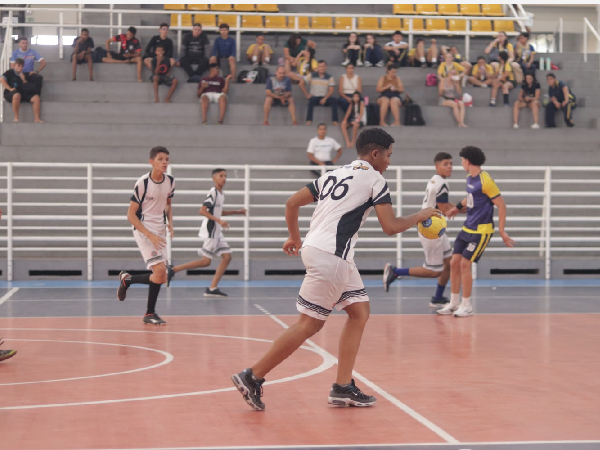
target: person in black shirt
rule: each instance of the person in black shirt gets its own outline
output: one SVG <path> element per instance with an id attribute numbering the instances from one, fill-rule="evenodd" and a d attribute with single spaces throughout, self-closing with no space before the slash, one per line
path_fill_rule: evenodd
<path id="1" fill-rule="evenodd" d="M 565 124 L 569 127 L 573 127 L 572 112 L 576 107 L 576 98 L 567 85 L 561 81 L 557 80 L 555 75 L 552 73 L 547 73 L 547 79 L 549 86 L 549 93 L 550 101 L 546 107 L 545 119 L 547 128 L 551 128 L 556 127 L 555 122 L 555 113 L 560 110 L 563 109 Z"/>
<path id="2" fill-rule="evenodd" d="M 156 49 L 159 45 L 163 47 L 165 51 L 165 57 L 170 59 L 171 66 L 175 66 L 175 61 L 173 57 L 173 53 L 174 49 L 172 40 L 167 37 L 169 30 L 169 26 L 166 22 L 159 25 L 159 35 L 153 36 L 149 42 L 145 50 L 144 63 L 149 69 L 152 69 L 152 60 L 156 55 Z"/>
<path id="3" fill-rule="evenodd" d="M 94 81 L 93 74 L 93 63 L 91 53 L 94 47 L 94 41 L 89 35 L 89 31 L 86 27 L 81 30 L 81 36 L 74 39 L 72 46 L 74 48 L 74 52 L 71 57 L 72 61 L 72 81 L 76 81 L 76 75 L 77 65 L 87 62 L 89 73 L 89 77 L 90 81 Z"/>
<path id="4" fill-rule="evenodd" d="M 4 88 L 4 98 L 13 105 L 14 122 L 19 122 L 19 111 L 21 102 L 28 102 L 32 103 L 35 123 L 41 123 L 40 115 L 41 101 L 36 84 L 29 76 L 23 72 L 24 60 L 21 58 L 17 58 L 14 63 L 13 68 L 5 72 L 0 78 L 0 82 Z"/>
<path id="5" fill-rule="evenodd" d="M 202 25 L 199 23 L 194 23 L 191 35 L 187 34 L 183 37 L 182 41 L 184 52 L 184 56 L 178 61 L 177 65 L 183 68 L 189 77 L 188 82 L 199 82 L 203 72 L 207 70 L 208 66 L 208 60 L 205 56 L 205 46 L 209 44 L 209 39 L 202 31 Z M 192 64 L 197 64 L 197 70 L 193 69 Z"/>
<path id="6" fill-rule="evenodd" d="M 170 103 L 172 95 L 177 86 L 178 81 L 175 77 L 170 75 L 171 67 L 170 59 L 166 57 L 164 48 L 159 45 L 156 49 L 156 57 L 153 58 L 151 65 L 153 74 L 150 78 L 153 83 L 155 99 L 155 103 L 159 103 L 158 90 L 158 85 L 163 84 L 170 87 L 170 89 L 165 100 L 165 103 Z"/>
<path id="7" fill-rule="evenodd" d="M 533 129 L 539 129 L 539 113 L 541 89 L 540 83 L 534 77 L 533 73 L 527 73 L 521 87 L 521 90 L 518 98 L 513 107 L 513 129 L 519 129 L 518 122 L 520 109 L 525 108 L 530 108 L 533 114 L 534 124 L 530 127 Z"/>
<path id="8" fill-rule="evenodd" d="M 142 82 L 141 73 L 142 69 L 141 46 L 139 41 L 135 36 L 137 31 L 135 27 L 129 27 L 126 34 L 117 35 L 106 41 L 107 53 L 107 57 L 102 58 L 102 62 L 107 63 L 137 63 L 137 70 L 138 82 Z M 119 42 L 120 46 L 120 50 L 119 53 L 110 51 L 110 44 L 113 42 Z"/>

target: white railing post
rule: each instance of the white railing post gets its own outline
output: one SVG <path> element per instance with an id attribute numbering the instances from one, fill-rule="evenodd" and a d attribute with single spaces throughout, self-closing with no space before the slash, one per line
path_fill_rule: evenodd
<path id="1" fill-rule="evenodd" d="M 413 20 L 411 17 L 409 20 L 409 40 L 408 45 L 409 43 L 409 49 L 412 49 L 413 47 Z"/>
<path id="2" fill-rule="evenodd" d="M 563 53 L 563 19 L 561 16 L 559 19 L 559 53 Z"/>
<path id="3" fill-rule="evenodd" d="M 299 16 L 295 16 L 294 19 L 294 30 L 297 32 L 299 29 Z"/>
<path id="4" fill-rule="evenodd" d="M 167 227 L 166 236 L 167 257 L 170 265 L 173 263 L 172 258 L 172 237 L 169 233 Z M 172 173 L 172 167 L 170 164 L 167 169 L 167 174 L 173 176 Z M 173 216 L 172 205 L 171 207 L 171 216 Z"/>
<path id="5" fill-rule="evenodd" d="M 547 173 L 544 179 L 544 196 L 542 202 L 542 208 L 540 230 L 539 255 L 540 259 L 544 256 L 545 252 L 545 245 L 546 227 L 546 223 L 545 219 L 548 206 L 548 198 L 547 194 L 549 186 L 548 187 Z"/>
<path id="6" fill-rule="evenodd" d="M 551 168 L 547 166 L 545 173 L 545 198 L 546 208 L 544 220 L 545 224 L 546 231 L 545 238 L 545 279 L 548 280 L 551 278 Z"/>
<path id="7" fill-rule="evenodd" d="M 470 37 L 469 33 L 471 29 L 471 23 L 469 18 L 466 18 L 466 24 L 465 45 L 465 60 L 468 61 L 470 60 Z"/>
<path id="8" fill-rule="evenodd" d="M 88 163 L 87 170 L 87 281 L 93 281 L 93 167 L 91 163 Z"/>
<path id="9" fill-rule="evenodd" d="M 110 4 L 109 6 L 109 10 L 111 10 L 111 12 L 109 12 L 109 38 L 111 38 L 114 36 L 113 33 L 113 15 L 112 11 L 114 8 L 114 4 Z"/>
<path id="10" fill-rule="evenodd" d="M 82 11 L 78 11 L 77 14 L 78 25 L 77 30 L 77 36 L 80 36 L 81 34 L 82 22 Z M 78 6 L 79 10 L 84 9 L 85 5 L 86 4 L 79 4 Z"/>
<path id="11" fill-rule="evenodd" d="M 238 62 L 240 61 L 241 49 L 241 15 L 238 14 L 236 17 L 236 29 L 237 27 L 236 36 L 236 61 Z"/>
<path id="12" fill-rule="evenodd" d="M 182 14 L 178 14 L 178 25 L 179 29 L 177 31 L 177 50 L 178 54 L 181 54 L 182 36 L 182 32 L 181 28 L 182 24 Z"/>
<path id="13" fill-rule="evenodd" d="M 396 185 L 397 191 L 396 206 L 396 210 L 397 216 L 402 217 L 402 168 L 398 167 L 396 170 Z M 396 236 L 396 266 L 401 268 L 403 259 L 402 250 L 402 237 L 403 233 L 397 233 Z"/>
<path id="14" fill-rule="evenodd" d="M 7 281 L 13 281 L 13 205 L 13 164 L 8 162 L 7 169 Z"/>
<path id="15" fill-rule="evenodd" d="M 64 13 L 61 11 L 59 14 L 59 22 L 58 37 L 59 55 L 59 59 L 62 60 L 64 55 L 63 43 L 63 39 L 64 29 L 63 30 L 64 22 Z"/>
<path id="16" fill-rule="evenodd" d="M 356 17 L 352 17 L 352 30 L 353 32 L 357 32 L 357 22 Z"/>
<path id="17" fill-rule="evenodd" d="M 584 62 L 587 63 L 587 29 L 585 21 L 585 17 L 583 20 L 583 48 L 584 58 Z"/>
<path id="18" fill-rule="evenodd" d="M 250 166 L 246 164 L 244 174 L 244 207 L 247 212 L 244 218 L 244 250 L 243 273 L 243 277 L 244 281 L 249 281 L 250 279 L 250 240 L 249 228 L 250 224 L 249 216 L 252 212 L 249 210 L 250 204 Z"/>
<path id="19" fill-rule="evenodd" d="M 117 19 L 118 23 L 117 22 L 118 28 L 118 33 L 116 34 L 122 34 L 122 13 L 118 13 Z"/>

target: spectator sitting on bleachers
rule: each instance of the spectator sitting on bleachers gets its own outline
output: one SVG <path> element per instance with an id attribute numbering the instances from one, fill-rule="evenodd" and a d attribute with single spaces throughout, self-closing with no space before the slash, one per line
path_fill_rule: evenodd
<path id="1" fill-rule="evenodd" d="M 499 62 L 499 53 L 503 51 L 507 52 L 508 56 L 508 62 L 511 63 L 514 61 L 514 49 L 512 44 L 508 42 L 508 38 L 505 32 L 499 31 L 497 38 L 492 41 L 486 48 L 484 52 L 488 55 L 488 62 L 494 69 L 496 72 L 498 70 Z"/>
<path id="2" fill-rule="evenodd" d="M 138 82 L 142 82 L 141 74 L 142 68 L 141 46 L 139 41 L 135 36 L 137 31 L 134 26 L 128 28 L 125 34 L 117 35 L 106 41 L 107 54 L 108 55 L 101 60 L 105 63 L 137 63 L 137 72 Z M 110 42 L 118 42 L 120 46 L 120 49 L 118 53 L 110 50 Z"/>
<path id="3" fill-rule="evenodd" d="M 148 69 L 152 70 L 152 60 L 156 55 L 156 49 L 159 45 L 163 47 L 165 51 L 165 57 L 170 59 L 171 66 L 175 65 L 173 41 L 167 37 L 169 30 L 169 26 L 166 22 L 159 25 L 159 34 L 152 37 L 145 50 L 144 63 Z"/>
<path id="4" fill-rule="evenodd" d="M 454 56 L 451 52 L 447 51 L 444 55 L 444 60 L 439 66 L 437 72 L 438 78 L 443 78 L 447 76 L 452 69 L 456 70 L 458 76 L 462 78 L 465 74 L 465 69 L 462 65 L 455 61 Z"/>
<path id="5" fill-rule="evenodd" d="M 408 43 L 402 40 L 403 36 L 400 31 L 395 31 L 392 37 L 392 41 L 390 41 L 382 48 L 387 51 L 388 57 L 388 64 L 392 64 L 396 67 L 406 66 L 408 59 Z"/>
<path id="6" fill-rule="evenodd" d="M 232 76 L 231 80 L 235 80 L 236 66 L 236 40 L 229 36 L 229 25 L 223 22 L 219 27 L 220 36 L 215 39 L 212 50 L 210 61 L 211 64 L 217 64 L 225 75 L 228 71 Z"/>
<path id="7" fill-rule="evenodd" d="M 447 52 L 453 55 L 454 61 L 463 67 L 465 71 L 463 75 L 467 76 L 471 73 L 472 65 L 470 62 L 464 60 L 461 54 L 460 54 L 457 46 L 449 46 L 451 47 L 441 46 L 441 53 L 444 58 Z M 463 80 L 467 80 L 463 76 Z"/>
<path id="8" fill-rule="evenodd" d="M 41 101 L 38 89 L 35 83 L 30 79 L 30 75 L 26 74 L 23 69 L 25 62 L 22 58 L 17 58 L 13 64 L 13 68 L 6 71 L 0 79 L 2 86 L 4 86 L 4 98 L 12 105 L 14 117 L 14 122 L 19 122 L 19 113 L 21 102 L 28 102 L 32 103 L 35 124 L 43 122 L 40 117 Z"/>
<path id="9" fill-rule="evenodd" d="M 208 68 L 208 60 L 205 55 L 205 46 L 209 44 L 208 36 L 203 32 L 201 23 L 195 23 L 192 28 L 192 32 L 185 35 L 182 40 L 184 55 L 177 64 L 184 69 L 188 76 L 188 82 L 199 82 L 202 75 Z M 192 64 L 197 64 L 196 70 L 193 69 Z"/>
<path id="10" fill-rule="evenodd" d="M 499 88 L 502 88 L 504 104 L 504 106 L 510 106 L 509 97 L 509 93 L 516 85 L 514 75 L 511 64 L 508 61 L 508 54 L 505 50 L 499 53 L 499 66 L 495 74 L 495 78 L 492 84 L 490 103 L 492 107 L 496 106 L 496 100 Z"/>
<path id="11" fill-rule="evenodd" d="M 298 125 L 296 118 L 295 104 L 292 95 L 292 83 L 290 78 L 285 75 L 285 69 L 283 66 L 279 66 L 276 71 L 274 76 L 269 77 L 266 83 L 266 96 L 264 106 L 264 125 L 269 125 L 268 121 L 272 105 L 273 106 L 287 106 L 291 116 L 293 126 Z"/>
<path id="12" fill-rule="evenodd" d="M 151 66 L 153 75 L 151 77 L 153 84 L 155 103 L 159 103 L 158 88 L 159 85 L 163 84 L 170 87 L 170 89 L 165 100 L 165 103 L 171 103 L 171 97 L 178 84 L 178 80 L 170 74 L 172 68 L 171 61 L 166 55 L 165 49 L 160 45 L 155 49 L 156 56 L 152 59 Z"/>
<path id="13" fill-rule="evenodd" d="M 359 128 L 365 125 L 366 123 L 365 104 L 360 92 L 356 91 L 352 96 L 343 120 L 341 126 L 342 133 L 346 141 L 347 148 L 351 148 L 353 147 L 357 137 Z M 352 140 L 350 140 L 347 129 L 349 127 L 353 128 Z"/>
<path id="14" fill-rule="evenodd" d="M 327 132 L 327 125 L 323 123 L 318 125 L 318 136 L 311 139 L 307 149 L 307 155 L 311 165 L 316 165 L 323 166 L 328 165 L 333 166 L 339 159 L 343 152 L 342 146 L 334 139 L 326 136 Z M 314 169 L 312 172 L 315 176 L 320 177 L 322 172 Z M 334 157 L 333 152 L 337 152 Z"/>
<path id="15" fill-rule="evenodd" d="M 311 49 L 316 49 L 316 45 L 314 41 L 305 39 L 301 37 L 300 33 L 292 33 L 289 39 L 284 45 L 283 51 L 286 71 L 289 74 L 293 69 L 297 67 L 301 54 L 304 50 Z"/>
<path id="16" fill-rule="evenodd" d="M 473 68 L 471 74 L 468 78 L 468 80 L 471 85 L 485 88 L 490 87 L 493 82 L 495 76 L 495 72 L 491 65 L 486 63 L 486 59 L 481 55 L 477 60 L 477 64 Z"/>
<path id="17" fill-rule="evenodd" d="M 352 96 L 355 92 L 359 92 L 362 96 L 362 81 L 361 77 L 355 74 L 355 66 L 351 63 L 346 66 L 346 73 L 340 76 L 338 84 L 338 92 L 339 94 L 338 103 L 344 114 L 348 108 L 348 106 L 352 100 Z"/>
<path id="18" fill-rule="evenodd" d="M 452 108 L 454 116 L 459 127 L 465 128 L 467 127 L 464 122 L 465 116 L 465 106 L 462 100 L 462 93 L 458 75 L 456 69 L 451 69 L 447 77 L 442 78 L 438 84 L 439 106 L 443 106 Z"/>
<path id="19" fill-rule="evenodd" d="M 335 82 L 334 77 L 327 73 L 327 65 L 325 61 L 319 60 L 317 71 L 306 76 L 306 80 L 300 80 L 300 88 L 309 101 L 308 103 L 306 124 L 311 125 L 313 118 L 313 110 L 315 106 L 327 106 L 331 107 L 332 115 L 332 121 L 333 125 L 338 125 L 337 99 L 333 97 Z M 305 85 L 307 82 L 310 86 L 310 94 L 306 89 Z"/>
<path id="20" fill-rule="evenodd" d="M 230 73 L 225 79 L 219 75 L 219 65 L 216 63 L 209 63 L 209 75 L 202 78 L 199 84 L 197 95 L 200 99 L 202 114 L 202 124 L 208 124 L 207 117 L 208 108 L 210 103 L 218 103 L 220 112 L 218 125 L 222 125 L 227 107 L 227 96 L 229 88 L 229 84 L 232 77 Z"/>
<path id="21" fill-rule="evenodd" d="M 94 41 L 89 35 L 89 30 L 86 28 L 82 28 L 80 36 L 75 38 L 72 45 L 74 47 L 74 51 L 71 56 L 72 64 L 72 81 L 76 81 L 76 75 L 77 65 L 86 62 L 88 66 L 90 81 L 94 81 L 93 72 L 93 63 L 91 53 L 94 47 Z"/>
<path id="22" fill-rule="evenodd" d="M 529 33 L 523 32 L 518 36 L 515 51 L 515 62 L 513 67 L 518 66 L 524 75 L 529 72 L 535 73 L 536 67 L 534 63 L 535 53 L 535 48 L 529 42 Z"/>
<path id="23" fill-rule="evenodd" d="M 527 73 L 521 87 L 521 90 L 518 98 L 513 107 L 513 129 L 519 129 L 518 122 L 520 109 L 525 108 L 530 108 L 533 114 L 534 124 L 530 127 L 533 129 L 539 129 L 539 113 L 541 90 L 540 84 L 532 73 Z"/>
<path id="24" fill-rule="evenodd" d="M 400 108 L 402 103 L 400 94 L 404 92 L 404 87 L 401 80 L 397 75 L 397 68 L 389 64 L 386 70 L 386 74 L 379 79 L 377 84 L 376 91 L 381 94 L 377 101 L 380 109 L 380 126 L 388 126 L 386 119 L 388 109 L 391 110 L 394 120 L 392 126 L 400 126 Z"/>
<path id="25" fill-rule="evenodd" d="M 254 67 L 264 64 L 269 64 L 273 53 L 272 49 L 269 45 L 265 43 L 265 35 L 261 33 L 256 36 L 256 43 L 249 46 L 246 53 L 247 58 L 249 62 L 251 62 Z"/>
<path id="26" fill-rule="evenodd" d="M 28 37 L 22 36 L 19 39 L 19 48 L 15 49 L 12 54 L 10 60 L 10 67 L 13 68 L 17 59 L 24 59 L 24 64 L 23 71 L 27 78 L 28 83 L 32 83 L 36 85 L 37 93 L 41 95 L 43 81 L 43 77 L 39 74 L 46 66 L 46 61 L 37 51 L 29 47 Z M 35 62 L 39 62 L 40 64 L 37 70 L 34 69 Z"/>
<path id="27" fill-rule="evenodd" d="M 318 67 L 318 62 L 315 56 L 315 48 L 307 48 L 301 52 L 298 59 L 297 66 L 295 67 L 296 71 L 286 71 L 286 75 L 290 77 L 294 81 L 300 83 L 301 81 L 305 81 L 305 77 L 309 74 L 316 71 Z"/>
<path id="28" fill-rule="evenodd" d="M 546 106 L 545 116 L 546 128 L 555 128 L 555 113 L 560 110 L 563 109 L 565 124 L 569 127 L 573 127 L 572 112 L 577 106 L 575 96 L 564 82 L 557 80 L 555 75 L 552 73 L 548 73 L 546 77 L 549 85 L 549 93 L 550 101 Z"/>
<path id="29" fill-rule="evenodd" d="M 425 47 L 425 40 L 420 37 L 417 41 L 415 48 L 410 50 L 408 56 L 410 65 L 414 67 L 420 67 L 424 68 L 431 67 L 437 67 L 438 57 L 437 39 L 431 39 L 431 45 L 427 50 Z"/>
<path id="30" fill-rule="evenodd" d="M 363 63 L 361 59 L 362 49 L 358 35 L 353 32 L 349 34 L 347 42 L 344 45 L 343 50 L 342 50 L 345 56 L 345 60 L 342 64 L 342 66 L 347 66 L 348 64 L 352 64 L 356 67 L 357 66 L 363 66 Z"/>
<path id="31" fill-rule="evenodd" d="M 366 41 L 364 45 L 364 67 L 382 67 L 385 65 L 384 60 L 384 54 L 381 46 L 377 42 L 376 37 L 372 34 L 366 34 Z"/>

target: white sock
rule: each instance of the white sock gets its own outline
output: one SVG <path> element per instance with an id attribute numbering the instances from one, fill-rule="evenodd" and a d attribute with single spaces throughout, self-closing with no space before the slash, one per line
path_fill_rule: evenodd
<path id="1" fill-rule="evenodd" d="M 457 294 L 451 293 L 451 298 L 450 305 L 454 306 L 458 306 L 460 303 L 460 295 L 458 292 Z"/>
<path id="2" fill-rule="evenodd" d="M 265 57 L 265 61 L 266 63 L 270 63 L 270 57 Z"/>
<path id="3" fill-rule="evenodd" d="M 426 61 L 425 57 L 421 57 L 420 60 L 421 63 L 425 63 Z"/>
<path id="4" fill-rule="evenodd" d="M 252 56 L 252 60 L 253 62 L 257 62 L 257 56 Z"/>
<path id="5" fill-rule="evenodd" d="M 472 306 L 471 305 L 471 298 L 469 297 L 463 297 L 462 300 L 461 306 L 468 307 Z"/>
<path id="6" fill-rule="evenodd" d="M 432 58 L 431 61 L 432 63 L 436 63 L 437 62 L 437 58 Z"/>

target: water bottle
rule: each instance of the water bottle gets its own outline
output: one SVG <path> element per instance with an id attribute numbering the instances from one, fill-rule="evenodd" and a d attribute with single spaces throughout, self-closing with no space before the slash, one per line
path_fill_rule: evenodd
<path id="1" fill-rule="evenodd" d="M 547 57 L 546 60 L 546 69 L 547 71 L 551 71 L 552 70 L 550 57 Z"/>
<path id="2" fill-rule="evenodd" d="M 545 70 L 544 59 L 545 58 L 541 57 L 539 62 L 540 70 L 543 71 Z"/>
<path id="3" fill-rule="evenodd" d="M 542 104 L 544 107 L 550 103 L 550 98 L 548 93 L 545 93 L 543 99 Z"/>

